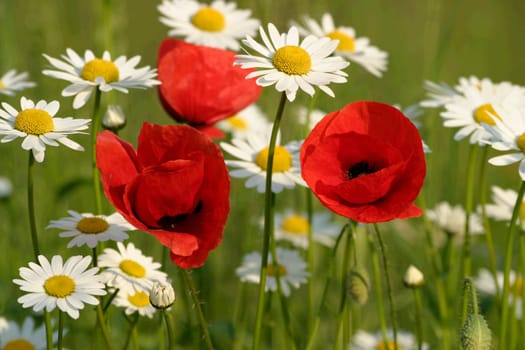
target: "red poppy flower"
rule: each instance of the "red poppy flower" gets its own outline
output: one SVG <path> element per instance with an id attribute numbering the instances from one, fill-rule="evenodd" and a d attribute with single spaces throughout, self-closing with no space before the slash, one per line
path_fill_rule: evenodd
<path id="1" fill-rule="evenodd" d="M 251 72 L 234 65 L 235 53 L 231 51 L 187 43 L 183 41 L 174 39 L 167 39 L 162 42 L 159 50 L 158 71 L 158 78 L 162 83 L 159 88 L 160 98 L 163 107 L 171 117 L 180 122 L 187 123 L 195 127 L 204 127 L 212 125 L 218 121 L 234 115 L 257 100 L 262 90 L 252 79 L 247 80 L 245 76 Z"/>
<path id="2" fill-rule="evenodd" d="M 413 204 L 423 184 L 426 168 L 421 138 L 415 126 L 397 109 L 388 105 L 375 102 L 359 101 L 348 105 L 341 110 L 328 114 L 315 127 L 302 145 L 300 159 L 303 178 L 323 205 L 336 213 L 359 222 L 368 223 L 389 221 L 398 218 L 408 218 L 421 215 L 421 210 Z"/>
<path id="3" fill-rule="evenodd" d="M 203 265 L 210 250 L 214 249 L 220 242 L 229 211 L 229 196 L 230 180 L 221 151 L 206 135 L 188 126 L 162 126 L 144 123 L 140 132 L 137 150 L 108 130 L 98 134 L 96 147 L 97 161 L 105 194 L 118 211 L 134 226 L 157 237 L 160 243 L 170 248 L 172 262 L 183 268 L 193 268 Z"/>

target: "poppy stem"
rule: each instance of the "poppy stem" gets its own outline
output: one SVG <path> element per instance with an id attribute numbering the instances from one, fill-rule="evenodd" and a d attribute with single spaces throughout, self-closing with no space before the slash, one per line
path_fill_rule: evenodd
<path id="1" fill-rule="evenodd" d="M 92 159 L 92 175 L 93 187 L 95 198 L 95 202 L 96 214 L 102 214 L 101 186 L 99 177 L 99 173 L 97 168 L 96 155 L 96 147 L 97 135 L 101 121 L 101 113 L 100 109 L 101 93 L 100 89 L 97 86 L 95 94 L 95 99 L 91 127 L 92 127 L 91 132 Z"/>
<path id="2" fill-rule="evenodd" d="M 374 284 L 376 292 L 377 313 L 379 317 L 380 325 L 384 343 L 386 349 L 390 348 L 388 344 L 389 340 L 386 321 L 385 319 L 383 299 L 382 285 L 381 278 L 379 258 L 377 253 L 377 249 L 374 243 L 372 236 L 369 236 L 369 243 L 372 263 L 374 279 Z"/>
<path id="3" fill-rule="evenodd" d="M 256 321 L 252 348 L 256 350 L 260 349 L 261 343 L 262 325 L 264 310 L 265 289 L 266 283 L 268 260 L 268 256 L 270 245 L 270 240 L 273 235 L 274 204 L 272 200 L 272 182 L 273 164 L 276 140 L 286 101 L 286 95 L 283 91 L 280 101 L 272 129 L 268 150 L 268 155 L 266 171 L 264 223 L 264 234 L 261 261 L 260 279 L 256 317 Z"/>
<path id="4" fill-rule="evenodd" d="M 194 307 L 197 313 L 197 317 L 199 321 L 205 342 L 208 350 L 213 350 L 214 348 L 212 344 L 208 329 L 207 323 L 205 319 L 202 311 L 201 304 L 198 298 L 197 292 L 194 286 L 192 278 L 189 272 L 185 269 L 181 269 L 184 280 L 189 290 L 194 303 Z"/>
<path id="5" fill-rule="evenodd" d="M 522 181 L 521 184 L 513 211 L 509 226 L 505 255 L 504 271 L 503 288 L 501 300 L 501 307 L 500 328 L 499 339 L 500 343 L 499 348 L 506 349 L 508 316 L 509 305 L 508 301 L 509 297 L 509 285 L 510 271 L 512 263 L 512 253 L 516 236 L 516 222 L 521 210 L 522 201 L 525 191 L 525 181 Z"/>
<path id="6" fill-rule="evenodd" d="M 391 318 L 394 347 L 394 350 L 398 350 L 397 337 L 397 321 L 396 317 L 395 304 L 393 298 L 392 292 L 392 288 L 388 266 L 388 261 L 386 253 L 386 249 L 383 241 L 381 233 L 377 224 L 374 224 L 374 226 L 381 253 L 384 272 L 386 283 L 387 292 L 389 303 Z"/>

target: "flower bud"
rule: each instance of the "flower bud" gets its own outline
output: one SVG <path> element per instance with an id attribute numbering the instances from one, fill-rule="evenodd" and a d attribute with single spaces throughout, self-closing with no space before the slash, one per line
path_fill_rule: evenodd
<path id="1" fill-rule="evenodd" d="M 0 176 L 0 199 L 5 199 L 11 196 L 13 189 L 13 187 L 11 182 L 8 177 Z"/>
<path id="2" fill-rule="evenodd" d="M 155 282 L 152 287 L 149 296 L 150 302 L 152 306 L 158 309 L 165 309 L 169 307 L 174 303 L 175 299 L 175 293 L 173 288 L 171 284 L 162 282 Z"/>
<path id="3" fill-rule="evenodd" d="M 118 105 L 109 105 L 106 112 L 103 117 L 102 124 L 105 128 L 114 132 L 119 130 L 123 128 L 126 124 L 126 118 L 123 112 L 121 107 Z"/>
<path id="4" fill-rule="evenodd" d="M 351 270 L 347 277 L 347 291 L 349 296 L 356 302 L 361 305 L 363 305 L 368 301 L 369 286 L 370 286 L 368 274 L 366 270 L 360 267 L 356 267 Z"/>
<path id="5" fill-rule="evenodd" d="M 470 314 L 467 318 L 461 330 L 461 335 L 460 333 L 462 348 L 465 350 L 487 350 L 491 349 L 491 332 L 488 326 L 486 321 L 482 315 L 476 314 Z"/>
<path id="6" fill-rule="evenodd" d="M 414 266 L 410 265 L 407 270 L 404 276 L 403 281 L 404 285 L 408 288 L 415 288 L 419 287 L 424 284 L 424 276 L 422 272 Z"/>

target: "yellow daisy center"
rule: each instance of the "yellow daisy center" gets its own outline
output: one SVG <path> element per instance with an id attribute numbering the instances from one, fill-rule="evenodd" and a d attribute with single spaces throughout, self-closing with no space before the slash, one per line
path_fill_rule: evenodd
<path id="1" fill-rule="evenodd" d="M 87 217 L 82 219 L 77 223 L 76 227 L 79 231 L 85 234 L 96 234 L 104 232 L 108 229 L 109 225 L 107 221 L 102 218 L 98 217 Z"/>
<path id="2" fill-rule="evenodd" d="M 51 296 L 58 298 L 64 298 L 72 294 L 75 290 L 75 283 L 69 276 L 65 275 L 56 275 L 47 279 L 44 284 L 44 288 L 46 293 Z"/>
<path id="3" fill-rule="evenodd" d="M 339 40 L 339 43 L 336 50 L 340 51 L 355 52 L 355 42 L 354 38 L 338 30 L 336 30 L 327 34 L 327 38 L 328 37 L 333 40 Z"/>
<path id="4" fill-rule="evenodd" d="M 5 86 L 5 85 L 1 80 L 0 82 L 0 89 L 4 88 Z"/>
<path id="5" fill-rule="evenodd" d="M 524 153 L 525 153 L 525 133 L 522 133 L 518 138 L 516 142 L 519 149 Z"/>
<path id="6" fill-rule="evenodd" d="M 223 30 L 225 26 L 225 19 L 222 13 L 214 8 L 208 7 L 204 7 L 196 12 L 192 19 L 192 22 L 195 27 L 204 31 L 214 32 L 218 32 Z"/>
<path id="7" fill-rule="evenodd" d="M 5 344 L 2 350 L 35 350 L 35 348 L 33 344 L 28 341 L 24 339 L 13 339 Z"/>
<path id="8" fill-rule="evenodd" d="M 27 134 L 36 135 L 41 135 L 50 132 L 54 130 L 54 124 L 52 116 L 48 112 L 44 110 L 38 109 L 27 109 L 20 111 L 14 122 L 14 128 Z"/>
<path id="9" fill-rule="evenodd" d="M 267 267 L 267 275 L 271 276 L 275 276 L 277 273 L 278 271 L 279 275 L 280 276 L 284 276 L 287 274 L 287 270 L 286 267 L 280 264 L 275 264 L 269 263 Z"/>
<path id="10" fill-rule="evenodd" d="M 281 146 L 277 146 L 274 151 L 274 155 L 273 164 L 272 168 L 273 172 L 284 172 L 290 169 L 292 164 L 292 157 L 290 153 L 285 148 Z M 261 151 L 257 154 L 255 162 L 261 169 L 266 170 L 267 168 L 267 164 L 269 151 L 268 146 Z"/>
<path id="11" fill-rule="evenodd" d="M 143 307 L 147 307 L 149 304 L 150 306 L 149 297 L 145 292 L 141 291 L 138 291 L 134 293 L 136 294 L 129 294 L 128 296 L 128 300 L 132 305 L 140 308 Z"/>
<path id="12" fill-rule="evenodd" d="M 85 64 L 83 68 L 81 73 L 81 77 L 86 80 L 94 82 L 97 77 L 102 77 L 108 84 L 119 80 L 119 71 L 117 67 L 113 62 L 106 60 L 95 58 Z"/>
<path id="13" fill-rule="evenodd" d="M 520 277 L 518 277 L 515 282 L 511 285 L 510 290 L 511 293 L 515 296 L 521 298 L 522 293 L 523 289 L 523 279 Z"/>
<path id="14" fill-rule="evenodd" d="M 500 120 L 501 120 L 501 118 L 496 112 L 493 107 L 489 102 L 488 104 L 484 104 L 478 107 L 474 112 L 474 118 L 477 123 L 485 123 L 489 125 L 495 125 L 495 122 L 493 118 L 495 117 Z"/>
<path id="15" fill-rule="evenodd" d="M 225 120 L 235 129 L 241 130 L 245 130 L 248 128 L 248 124 L 240 117 L 236 115 L 235 115 Z"/>
<path id="16" fill-rule="evenodd" d="M 283 46 L 276 51 L 273 57 L 272 62 L 276 69 L 280 71 L 289 75 L 303 75 L 309 73 L 311 68 L 311 59 L 310 55 L 307 51 L 300 47 L 296 46 Z"/>
<path id="17" fill-rule="evenodd" d="M 391 340 L 387 342 L 387 345 L 384 344 L 386 343 L 382 340 L 378 342 L 375 349 L 378 350 L 394 350 L 395 348 L 395 343 Z M 402 350 L 402 348 L 400 344 L 397 344 L 397 348 L 398 350 Z"/>
<path id="18" fill-rule="evenodd" d="M 125 259 L 120 262 L 119 267 L 123 272 L 130 276 L 137 278 L 141 278 L 145 276 L 146 274 L 146 270 L 143 266 L 136 262 L 132 260 L 128 259 Z"/>
<path id="19" fill-rule="evenodd" d="M 282 227 L 285 231 L 298 235 L 306 235 L 308 231 L 309 224 L 307 219 L 299 215 L 289 215 L 283 220 Z"/>

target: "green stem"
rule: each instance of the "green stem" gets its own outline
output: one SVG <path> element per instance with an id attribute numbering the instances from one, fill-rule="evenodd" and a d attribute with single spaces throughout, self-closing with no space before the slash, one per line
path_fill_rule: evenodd
<path id="1" fill-rule="evenodd" d="M 309 350 L 313 349 L 316 337 L 320 322 L 320 317 L 328 294 L 329 286 L 334 274 L 336 262 L 337 249 L 338 249 L 340 242 L 350 224 L 345 224 L 342 228 L 337 239 L 332 251 L 330 262 L 328 268 L 327 277 L 325 285 L 323 291 L 319 307 L 318 313 L 314 321 L 313 329 L 308 340 L 306 349 Z"/>
<path id="2" fill-rule="evenodd" d="M 418 287 L 414 288 L 413 289 L 415 305 L 415 311 L 416 333 L 418 346 L 418 350 L 422 350 L 423 339 L 423 335 L 422 310 L 422 304 L 420 291 Z"/>
<path id="3" fill-rule="evenodd" d="M 496 298 L 499 299 L 500 291 L 500 286 L 497 282 L 497 271 L 496 258 L 490 223 L 486 211 L 487 193 L 485 184 L 486 180 L 486 169 L 488 150 L 489 147 L 483 147 L 482 158 L 480 162 L 479 180 L 480 196 L 481 212 L 487 246 L 489 255 L 489 259 L 490 267 L 495 283 L 496 291 Z"/>
<path id="4" fill-rule="evenodd" d="M 383 241 L 381 233 L 377 224 L 373 224 L 375 229 L 381 253 L 384 272 L 386 282 L 387 292 L 389 303 L 391 318 L 393 336 L 394 346 L 394 350 L 398 350 L 397 337 L 397 321 L 394 301 L 393 298 L 391 282 L 388 267 L 388 261 L 386 253 L 386 249 Z"/>
<path id="5" fill-rule="evenodd" d="M 307 283 L 307 326 L 308 334 L 311 334 L 314 326 L 314 285 L 313 281 L 314 277 L 314 265 L 315 261 L 313 234 L 312 226 L 313 216 L 313 208 L 312 193 L 310 189 L 306 187 L 306 200 L 307 214 L 308 226 L 307 237 L 308 241 L 307 256 L 307 268 L 309 273 L 309 277 Z"/>
<path id="6" fill-rule="evenodd" d="M 509 276 L 512 263 L 512 252 L 514 245 L 516 229 L 515 228 L 517 219 L 519 216 L 522 202 L 525 191 L 525 181 L 522 181 L 513 211 L 511 221 L 510 221 L 505 254 L 504 273 L 503 289 L 501 301 L 501 307 L 500 330 L 499 336 L 501 349 L 506 349 L 506 341 L 508 317 L 509 280 Z"/>
<path id="7" fill-rule="evenodd" d="M 188 271 L 182 268 L 182 273 L 185 282 L 190 292 L 194 305 L 197 315 L 198 320 L 200 324 L 204 339 L 208 350 L 214 349 L 211 340 L 208 329 L 207 323 L 205 319 L 202 311 L 201 304 L 198 297 L 197 292 L 194 286 L 192 278 Z"/>
<path id="8" fill-rule="evenodd" d="M 517 286 L 518 284 L 517 282 L 519 277 L 523 281 L 525 270 L 525 233 L 521 230 L 519 239 L 520 241 L 520 263 L 521 277 L 517 273 L 515 283 Z M 525 288 L 521 287 L 522 288 L 516 288 L 515 295 L 514 299 L 521 298 L 522 302 L 525 301 Z M 522 318 L 520 323 L 521 327 L 521 332 L 522 340 L 525 335 L 525 319 Z"/>
<path id="9" fill-rule="evenodd" d="M 107 350 L 111 350 L 113 349 L 111 340 L 109 338 L 107 327 L 104 316 L 101 303 L 101 299 L 99 299 L 99 302 L 97 306 L 97 317 L 98 323 L 100 327 L 106 347 Z"/>
<path id="10" fill-rule="evenodd" d="M 37 229 L 35 212 L 34 193 L 34 166 L 35 160 L 33 156 L 32 152 L 29 152 L 29 158 L 27 180 L 27 195 L 28 203 L 29 219 L 33 250 L 35 257 L 36 261 L 38 261 L 38 257 L 40 253 Z"/>
<path id="11" fill-rule="evenodd" d="M 339 333 L 342 329 L 343 333 L 343 347 L 346 348 L 349 340 L 349 336 L 347 328 L 348 324 L 344 324 L 348 319 L 348 313 L 349 311 L 347 299 L 346 278 L 350 270 L 351 261 L 351 257 L 354 244 L 353 239 L 353 229 L 348 236 L 347 234 L 347 239 L 343 259 L 343 267 L 341 271 L 341 293 L 340 291 L 341 298 L 338 315 L 337 322 L 335 344 L 339 343 L 338 342 L 339 337 Z"/>
<path id="12" fill-rule="evenodd" d="M 119 288 L 116 288 L 114 292 L 113 292 L 109 298 L 105 303 L 103 307 L 103 311 L 104 315 L 105 313 L 120 290 Z"/>
<path id="13" fill-rule="evenodd" d="M 175 348 L 174 329 L 175 329 L 173 319 L 171 314 L 167 309 L 163 309 L 162 311 L 165 322 L 167 332 L 168 336 L 168 349 L 171 350 Z"/>
<path id="14" fill-rule="evenodd" d="M 125 343 L 124 344 L 123 350 L 127 350 L 128 348 L 135 330 L 137 322 L 138 322 L 139 315 L 140 314 L 136 313 L 131 321 L 126 315 L 126 319 L 130 322 L 130 328 L 129 328 Z"/>
<path id="15" fill-rule="evenodd" d="M 95 198 L 95 202 L 96 214 L 102 214 L 102 205 L 101 186 L 99 177 L 99 173 L 97 168 L 96 153 L 96 147 L 97 135 L 101 121 L 101 108 L 100 110 L 101 92 L 97 86 L 95 94 L 95 98 L 93 111 L 91 136 L 92 156 L 92 175 L 93 187 Z"/>
<path id="16" fill-rule="evenodd" d="M 63 331 L 64 315 L 63 311 L 59 311 L 58 331 L 57 349 L 60 350 L 62 350 L 63 344 L 62 345 L 63 337 Z"/>
<path id="17" fill-rule="evenodd" d="M 471 145 L 468 159 L 467 172 L 466 194 L 465 199 L 465 219 L 464 234 L 463 257 L 463 271 L 462 280 L 471 274 L 471 243 L 470 220 L 470 215 L 472 211 L 473 204 L 474 182 L 475 169 L 476 159 L 476 155 L 478 147 L 477 145 Z"/>
<path id="18" fill-rule="evenodd" d="M 386 349 L 389 349 L 388 341 L 389 342 L 387 326 L 384 309 L 381 276 L 379 259 L 375 245 L 373 240 L 371 236 L 369 236 L 369 242 L 372 264 L 373 269 L 374 273 L 374 282 L 376 293 L 376 301 L 378 310 L 377 313 L 379 317 L 380 325 L 384 343 L 385 343 Z"/>
<path id="19" fill-rule="evenodd" d="M 283 91 L 280 101 L 272 129 L 268 149 L 268 155 L 266 173 L 265 203 L 264 220 L 264 231 L 263 246 L 261 260 L 260 278 L 256 319 L 253 342 L 253 349 L 256 350 L 260 349 L 261 343 L 262 325 L 264 310 L 265 288 L 266 284 L 268 256 L 271 234 L 273 227 L 274 205 L 272 199 L 272 193 L 271 189 L 273 168 L 273 161 L 277 136 L 281 119 L 283 114 L 286 101 L 286 95 Z"/>
<path id="20" fill-rule="evenodd" d="M 53 350 L 53 331 L 51 321 L 51 316 L 49 311 L 45 310 L 44 311 L 44 315 L 46 334 L 46 342 L 47 350 Z"/>

